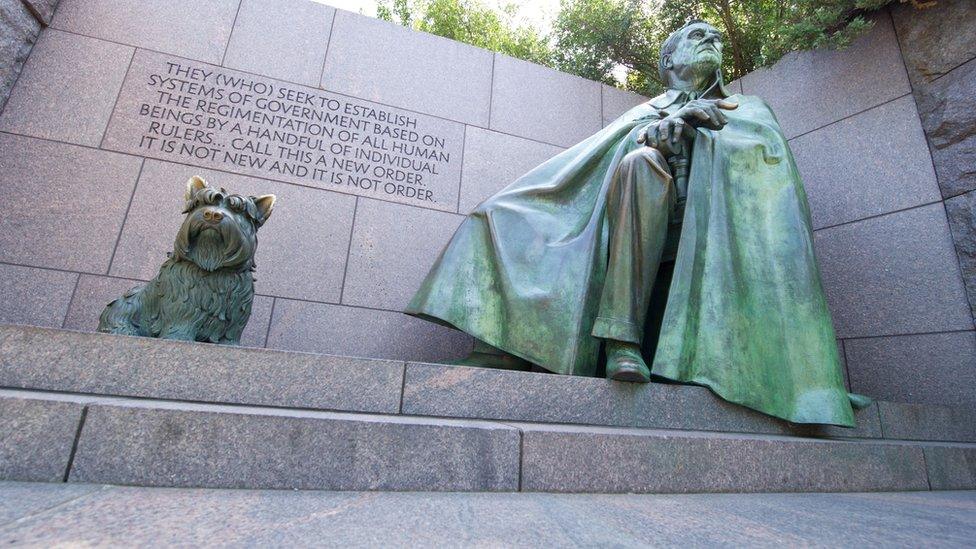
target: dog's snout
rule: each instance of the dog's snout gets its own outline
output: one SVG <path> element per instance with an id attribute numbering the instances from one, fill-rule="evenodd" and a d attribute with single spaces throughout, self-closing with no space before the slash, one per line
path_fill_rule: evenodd
<path id="1" fill-rule="evenodd" d="M 204 211 L 203 216 L 204 220 L 213 223 L 218 223 L 223 219 L 224 215 L 219 210 L 213 209 L 208 209 Z"/>

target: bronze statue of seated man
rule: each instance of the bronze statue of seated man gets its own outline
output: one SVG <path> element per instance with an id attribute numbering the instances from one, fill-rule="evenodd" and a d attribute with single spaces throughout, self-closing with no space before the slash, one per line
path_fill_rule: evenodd
<path id="1" fill-rule="evenodd" d="M 793 422 L 853 426 L 854 420 L 814 252 L 807 202 L 788 144 L 770 108 L 759 97 L 730 94 L 721 77 L 722 35 L 708 23 L 693 22 L 673 33 L 663 44 L 658 67 L 667 92 L 629 111 L 598 133 L 540 165 L 477 207 L 460 226 L 410 304 L 409 313 L 468 332 L 478 340 L 477 353 L 493 348 L 517 358 L 501 360 L 501 364 L 530 363 L 552 373 L 595 376 L 603 350 L 607 378 L 645 383 L 652 377 L 707 386 L 723 398 Z M 658 276 L 670 232 L 680 229 L 671 276 Z"/>

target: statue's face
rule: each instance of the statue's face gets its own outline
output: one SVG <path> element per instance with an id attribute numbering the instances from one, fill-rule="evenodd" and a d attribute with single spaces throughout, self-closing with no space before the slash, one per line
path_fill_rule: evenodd
<path id="1" fill-rule="evenodd" d="M 672 70 L 681 75 L 693 74 L 703 76 L 712 74 L 721 67 L 722 59 L 722 50 L 721 33 L 713 27 L 705 23 L 695 23 L 683 29 L 681 37 L 671 57 Z"/>

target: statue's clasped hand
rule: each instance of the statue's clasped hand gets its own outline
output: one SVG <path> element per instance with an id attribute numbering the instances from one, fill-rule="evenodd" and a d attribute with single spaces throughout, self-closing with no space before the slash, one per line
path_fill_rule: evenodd
<path id="1" fill-rule="evenodd" d="M 728 118 L 724 115 L 723 110 L 732 110 L 738 108 L 738 103 L 722 99 L 713 100 L 707 99 L 697 99 L 688 102 L 676 112 L 661 119 L 657 124 L 653 124 L 642 130 L 638 137 L 638 142 L 655 148 L 663 152 L 667 156 L 678 154 L 682 147 L 682 140 L 693 141 L 695 134 L 695 128 L 705 128 L 716 131 L 722 129 L 728 122 Z"/>

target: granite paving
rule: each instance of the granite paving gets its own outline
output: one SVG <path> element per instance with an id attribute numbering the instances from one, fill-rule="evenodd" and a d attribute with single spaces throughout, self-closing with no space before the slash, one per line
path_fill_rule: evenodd
<path id="1" fill-rule="evenodd" d="M 387 493 L 88 487 L 85 495 L 72 485 L 0 483 L 0 503 L 15 497 L 14 512 L 23 514 L 20 520 L 0 525 L 0 543 L 7 545 L 145 546 L 149 545 L 216 546 L 434 547 L 443 546 L 530 547 L 637 547 L 658 546 L 706 547 L 727 546 L 772 547 L 796 546 L 842 547 L 966 547 L 976 538 L 976 492 L 837 494 L 589 495 L 572 494 L 452 493 Z M 63 498 L 53 509 L 39 509 L 41 499 L 53 502 Z"/>

